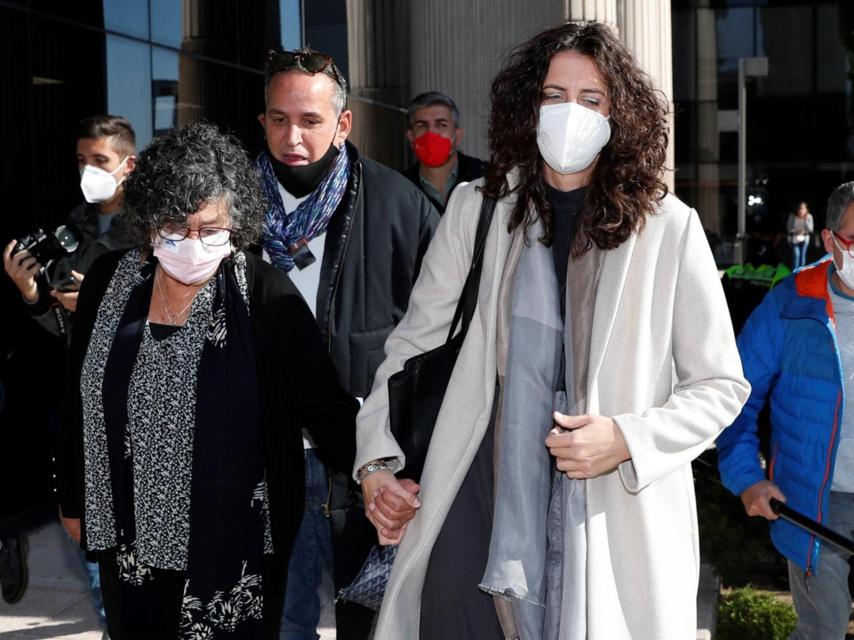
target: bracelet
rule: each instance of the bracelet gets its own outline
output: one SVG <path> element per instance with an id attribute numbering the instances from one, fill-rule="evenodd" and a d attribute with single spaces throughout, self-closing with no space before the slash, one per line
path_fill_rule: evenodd
<path id="1" fill-rule="evenodd" d="M 376 460 L 369 462 L 359 468 L 356 473 L 357 482 L 361 483 L 365 477 L 375 472 L 382 471 L 390 471 L 390 468 L 384 460 Z"/>

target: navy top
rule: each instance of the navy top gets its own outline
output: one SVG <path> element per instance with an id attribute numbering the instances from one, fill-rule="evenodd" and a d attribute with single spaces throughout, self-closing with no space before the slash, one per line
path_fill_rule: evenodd
<path id="1" fill-rule="evenodd" d="M 569 258 L 578 223 L 584 204 L 587 191 L 587 187 L 580 188 L 565 192 L 546 185 L 548 199 L 554 213 L 553 235 L 552 248 L 555 264 L 556 273 L 560 294 L 561 317 L 565 320 L 566 288 L 566 282 Z"/>

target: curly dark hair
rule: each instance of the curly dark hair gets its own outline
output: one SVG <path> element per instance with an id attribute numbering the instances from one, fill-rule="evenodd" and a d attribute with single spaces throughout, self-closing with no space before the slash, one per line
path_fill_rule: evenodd
<path id="1" fill-rule="evenodd" d="M 489 197 L 500 199 L 512 192 L 517 196 L 509 225 L 510 232 L 522 224 L 527 230 L 539 214 L 545 230 L 541 242 L 549 246 L 553 238 L 553 211 L 548 201 L 542 160 L 537 144 L 537 133 L 544 83 L 552 57 L 560 51 L 571 50 L 592 58 L 607 84 L 609 93 L 611 138 L 600 154 L 587 194 L 572 253 L 577 257 L 595 245 L 601 249 L 615 249 L 644 224 L 645 217 L 667 193 L 667 186 L 659 179 L 666 157 L 668 140 L 667 105 L 646 74 L 639 69 L 629 53 L 605 24 L 589 22 L 569 22 L 540 33 L 512 50 L 492 84 L 489 133 L 490 165 L 486 172 L 482 192 Z M 520 183 L 511 190 L 506 176 L 514 167 L 520 172 Z"/>
<path id="2" fill-rule="evenodd" d="M 131 242 L 141 245 L 150 245 L 152 233 L 168 223 L 183 224 L 187 218 L 210 202 L 226 198 L 232 227 L 231 242 L 239 250 L 260 239 L 266 204 L 257 169 L 240 143 L 234 136 L 221 133 L 213 124 L 195 123 L 180 129 L 173 129 L 153 139 L 139 156 L 135 169 L 125 180 L 125 212 L 122 217 L 123 231 Z"/>

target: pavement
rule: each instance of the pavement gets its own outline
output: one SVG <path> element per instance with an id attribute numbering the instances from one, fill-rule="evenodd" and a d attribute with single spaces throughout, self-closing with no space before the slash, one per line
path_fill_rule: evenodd
<path id="1" fill-rule="evenodd" d="M 59 523 L 52 520 L 31 525 L 27 530 L 29 541 L 29 586 L 22 600 L 14 605 L 8 605 L 0 597 L 0 640 L 101 640 L 103 632 L 93 605 L 86 575 L 79 554 Z M 334 608 L 331 602 L 331 592 L 324 597 L 319 633 L 322 640 L 335 640 Z"/>
<path id="2" fill-rule="evenodd" d="M 10 606 L 0 599 L 0 640 L 101 640 L 103 632 L 93 605 L 87 579 L 79 554 L 59 523 L 50 519 L 37 524 L 31 524 L 27 531 L 29 539 L 29 586 L 23 599 L 15 605 Z M 697 640 L 706 640 L 713 637 L 716 624 L 719 581 L 708 565 L 703 565 L 698 596 L 698 627 Z M 322 640 L 335 640 L 334 607 L 331 602 L 331 587 L 327 584 L 322 599 L 324 603 L 321 615 L 321 626 L 318 630 Z"/>
<path id="3" fill-rule="evenodd" d="M 44 639 L 73 640 L 101 640 L 102 632 L 92 601 L 82 561 L 75 547 L 58 522 L 48 522 L 34 527 L 27 532 L 29 539 L 29 586 L 22 600 L 15 605 L 8 605 L 0 598 L 0 640 L 29 640 Z"/>

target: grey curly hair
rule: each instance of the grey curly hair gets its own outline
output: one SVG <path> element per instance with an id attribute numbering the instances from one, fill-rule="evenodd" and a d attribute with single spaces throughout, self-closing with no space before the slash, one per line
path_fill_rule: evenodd
<path id="1" fill-rule="evenodd" d="M 259 240 L 267 206 L 256 167 L 241 144 L 234 136 L 221 133 L 216 126 L 205 123 L 193 123 L 181 129 L 173 129 L 153 139 L 139 156 L 135 169 L 125 181 L 125 212 L 122 217 L 123 234 L 134 244 L 150 245 L 152 233 L 166 224 L 183 224 L 189 216 L 209 203 L 226 200 L 232 229 L 231 242 L 239 250 Z"/>

